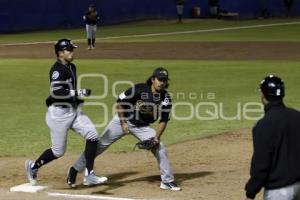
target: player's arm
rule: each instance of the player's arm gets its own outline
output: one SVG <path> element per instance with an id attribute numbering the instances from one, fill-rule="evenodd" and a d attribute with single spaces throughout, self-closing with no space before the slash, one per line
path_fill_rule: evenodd
<path id="1" fill-rule="evenodd" d="M 120 124 L 123 132 L 124 134 L 128 134 L 129 132 L 129 130 L 127 122 L 125 117 L 124 110 L 123 106 L 119 103 L 117 103 L 117 112 L 120 120 Z"/>
<path id="2" fill-rule="evenodd" d="M 171 99 L 169 95 L 166 95 L 165 99 L 164 100 L 161 104 L 160 119 L 156 132 L 156 138 L 157 142 L 159 142 L 162 135 L 167 126 L 167 124 L 170 119 L 170 113 L 172 108 L 172 104 Z"/>
<path id="3" fill-rule="evenodd" d="M 89 12 L 87 12 L 83 17 L 83 21 L 84 19 L 85 23 L 88 18 Z"/>
<path id="4" fill-rule="evenodd" d="M 122 129 L 125 134 L 129 133 L 127 122 L 126 114 L 124 113 L 128 110 L 126 109 L 133 109 L 133 105 L 134 99 L 137 94 L 138 87 L 136 86 L 134 86 L 125 91 L 120 94 L 118 99 L 117 100 L 117 111 Z"/>
<path id="5" fill-rule="evenodd" d="M 256 195 L 262 188 L 269 174 L 269 171 L 271 166 L 273 150 L 272 133 L 273 131 L 267 127 L 272 127 L 269 122 L 263 121 L 259 121 L 253 130 L 253 147 L 254 149 L 252 157 L 250 173 L 251 176 L 245 187 L 246 193 L 247 198 L 254 199 Z"/>
<path id="6" fill-rule="evenodd" d="M 96 20 L 99 21 L 100 21 L 100 18 L 98 12 L 96 12 Z"/>
<path id="7" fill-rule="evenodd" d="M 73 90 L 71 82 L 66 81 L 66 75 L 64 70 L 59 67 L 54 67 L 54 68 L 50 70 L 50 91 L 51 95 L 55 98 L 66 99 L 76 95 L 75 94 L 75 93 L 73 94 L 72 90 Z"/>
<path id="8" fill-rule="evenodd" d="M 156 138 L 158 143 L 160 140 L 160 138 L 162 135 L 167 126 L 167 123 L 165 122 L 160 122 L 158 125 L 156 132 Z"/>

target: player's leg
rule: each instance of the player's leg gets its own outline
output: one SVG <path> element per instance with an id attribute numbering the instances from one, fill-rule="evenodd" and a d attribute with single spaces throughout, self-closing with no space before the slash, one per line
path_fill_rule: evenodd
<path id="1" fill-rule="evenodd" d="M 119 118 L 116 116 L 114 116 L 114 117 L 109 123 L 104 130 L 102 135 L 99 137 L 97 150 L 96 155 L 97 156 L 101 154 L 113 143 L 119 139 L 124 135 L 121 128 Z M 79 159 L 75 162 L 73 166 L 78 172 L 82 172 L 84 170 L 86 161 L 84 155 L 81 155 Z"/>
<path id="2" fill-rule="evenodd" d="M 169 190 L 178 191 L 182 189 L 173 181 L 175 180 L 169 160 L 167 156 L 167 152 L 165 147 L 161 141 L 159 145 L 159 146 L 151 151 L 156 158 L 159 166 L 161 177 L 162 182 L 160 187 L 163 189 L 171 189 Z M 130 127 L 130 131 L 141 141 L 146 140 L 152 137 L 155 137 L 156 133 L 157 132 L 153 129 L 147 126 L 148 127 Z"/>
<path id="3" fill-rule="evenodd" d="M 296 197 L 295 195 L 295 200 L 300 200 L 300 182 L 297 182 L 295 185 L 295 191 Z"/>
<path id="4" fill-rule="evenodd" d="M 96 154 L 98 139 L 98 134 L 96 129 L 94 125 L 90 119 L 80 111 L 78 109 L 77 114 L 77 115 L 73 123 L 71 128 L 77 133 L 79 133 L 86 141 L 85 151 L 84 152 L 86 160 L 86 165 L 87 173 L 89 174 L 93 170 L 94 160 Z"/>
<path id="5" fill-rule="evenodd" d="M 170 182 L 174 181 L 174 178 L 172 170 L 170 164 L 169 160 L 168 160 L 166 148 L 164 146 L 162 142 L 160 142 L 159 146 L 155 149 L 152 152 L 157 159 L 159 166 L 161 174 L 161 178 L 163 182 Z M 131 128 L 131 130 L 136 137 L 141 141 L 146 140 L 150 138 L 155 137 L 156 133 L 156 131 L 148 126 L 146 127 L 138 127 Z"/>
<path id="6" fill-rule="evenodd" d="M 183 9 L 183 5 L 177 5 L 177 10 L 178 18 L 178 22 L 181 23 L 182 21 Z"/>
<path id="7" fill-rule="evenodd" d="M 67 141 L 67 134 L 68 128 L 71 124 L 74 118 L 75 114 L 76 113 L 72 113 L 71 108 L 65 108 L 50 106 L 46 115 L 46 122 L 50 130 L 51 137 L 52 147 L 44 151 L 36 161 L 28 160 L 26 161 L 25 166 L 27 174 L 27 177 L 31 184 L 36 184 L 37 178 L 37 172 L 39 168 L 57 158 L 61 157 L 65 153 Z"/>
<path id="8" fill-rule="evenodd" d="M 288 186 L 276 189 L 266 190 L 264 192 L 264 200 L 297 200 L 300 198 L 298 197 L 297 196 L 297 189 L 299 189 L 299 183 L 297 183 Z"/>
<path id="9" fill-rule="evenodd" d="M 92 30 L 90 25 L 86 24 L 86 30 L 87 38 L 88 46 L 88 50 L 90 50 L 92 46 Z"/>
<path id="10" fill-rule="evenodd" d="M 92 49 L 96 48 L 95 47 L 96 33 L 97 29 L 97 25 L 93 25 L 95 26 L 91 26 L 93 27 L 92 30 Z"/>
<path id="11" fill-rule="evenodd" d="M 123 136 L 123 134 L 120 125 L 119 120 L 116 120 L 116 118 L 113 118 L 113 119 L 108 125 L 105 129 L 103 134 L 98 141 L 97 151 L 96 152 L 96 156 L 101 154 L 103 152 L 114 142 Z M 83 153 L 70 169 L 68 177 L 69 177 L 71 184 L 74 184 L 75 187 L 75 181 L 77 172 L 82 172 L 84 169 L 87 163 L 87 159 L 85 155 Z M 81 114 L 78 120 L 82 123 L 83 121 L 85 125 L 91 123 L 88 117 L 85 115 L 81 113 Z M 99 182 L 98 184 L 97 181 L 91 182 L 84 181 L 85 186 L 86 185 L 90 185 L 99 184 L 104 182 L 108 179 L 105 177 L 100 177 Z M 77 132 L 81 131 L 77 129 Z M 86 131 L 89 129 L 85 130 Z"/>

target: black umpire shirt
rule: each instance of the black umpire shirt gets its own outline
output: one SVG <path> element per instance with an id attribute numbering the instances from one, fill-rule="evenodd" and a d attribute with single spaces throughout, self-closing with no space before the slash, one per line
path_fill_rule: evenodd
<path id="1" fill-rule="evenodd" d="M 76 95 L 72 95 L 70 91 L 72 90 L 76 90 L 77 86 L 76 67 L 73 63 L 70 63 L 66 65 L 62 64 L 59 60 L 52 67 L 49 72 L 50 80 L 50 95 L 46 100 L 46 105 L 49 106 L 53 104 L 58 105 L 62 102 L 62 105 L 65 105 L 66 103 L 71 104 L 71 106 L 75 107 L 84 101 L 79 99 L 78 99 Z"/>
<path id="2" fill-rule="evenodd" d="M 171 109 L 172 105 L 171 104 L 171 98 L 166 90 L 161 91 L 161 92 L 156 94 L 152 93 L 151 86 L 144 83 L 140 83 L 120 94 L 120 95 L 117 101 L 124 108 L 124 112 L 125 116 L 130 122 L 139 127 L 146 126 L 154 122 L 160 118 L 160 122 L 168 122 Z"/>
<path id="3" fill-rule="evenodd" d="M 253 129 L 253 140 L 254 150 L 252 158 L 250 175 L 252 175 L 245 187 L 247 197 L 253 199 L 255 198 L 256 194 L 260 191 L 263 186 L 266 189 L 277 189 L 294 183 L 300 181 L 300 111 L 285 107 L 282 101 L 277 102 L 270 102 L 265 107 L 265 116 L 260 120 L 258 122 Z"/>

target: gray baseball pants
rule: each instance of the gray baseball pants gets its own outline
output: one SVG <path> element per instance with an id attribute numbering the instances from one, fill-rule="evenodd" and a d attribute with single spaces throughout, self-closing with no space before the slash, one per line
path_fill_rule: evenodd
<path id="1" fill-rule="evenodd" d="M 52 148 L 53 154 L 57 157 L 63 156 L 66 150 L 68 130 L 70 129 L 79 134 L 87 140 L 98 140 L 98 134 L 96 129 L 94 125 L 90 119 L 86 115 L 82 113 L 80 108 L 76 109 L 70 106 L 66 108 L 65 107 L 50 105 L 46 114 L 46 122 L 50 130 L 52 145 L 51 150 Z M 84 167 L 85 169 L 85 164 Z"/>
<path id="2" fill-rule="evenodd" d="M 87 39 L 95 39 L 96 37 L 96 35 L 97 25 L 90 25 L 86 24 L 86 29 Z"/>
<path id="3" fill-rule="evenodd" d="M 297 182 L 297 183 L 284 187 L 278 189 L 266 190 L 264 192 L 264 200 L 300 200 L 300 182 Z"/>
<path id="4" fill-rule="evenodd" d="M 177 12 L 178 15 L 183 15 L 183 11 L 184 5 L 178 5 L 176 6 Z"/>
<path id="5" fill-rule="evenodd" d="M 100 155 L 102 153 L 113 143 L 124 136 L 125 136 L 121 128 L 120 121 L 118 115 L 115 115 L 105 129 L 103 135 L 99 138 L 97 151 L 97 155 Z M 161 180 L 166 183 L 174 181 L 174 176 L 167 156 L 167 152 L 165 147 L 161 141 L 159 147 L 152 151 L 153 155 L 156 157 L 159 167 L 161 175 Z M 128 121 L 129 132 L 130 131 L 132 135 L 136 137 L 140 141 L 148 139 L 156 136 L 156 131 L 149 126 L 143 127 L 137 127 Z M 85 166 L 85 158 L 83 153 L 79 158 L 74 164 L 73 166 L 77 171 L 82 172 Z"/>

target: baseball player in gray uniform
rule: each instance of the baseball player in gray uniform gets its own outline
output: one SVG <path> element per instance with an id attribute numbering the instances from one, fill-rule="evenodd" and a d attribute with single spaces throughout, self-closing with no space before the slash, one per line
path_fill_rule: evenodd
<path id="1" fill-rule="evenodd" d="M 178 22 L 181 23 L 182 21 L 183 12 L 185 0 L 176 0 L 176 4 L 177 4 L 176 6 L 178 18 Z"/>
<path id="2" fill-rule="evenodd" d="M 138 140 L 143 141 L 153 137 L 157 144 L 156 148 L 151 149 L 151 151 L 156 158 L 158 163 L 161 175 L 161 180 L 160 189 L 167 189 L 173 191 L 178 191 L 182 189 L 175 183 L 174 176 L 167 155 L 166 149 L 161 141 L 161 137 L 167 125 L 172 105 L 171 104 L 171 99 L 167 91 L 165 90 L 168 86 L 168 71 L 161 67 L 154 70 L 153 75 L 144 83 L 137 84 L 120 94 L 117 103 L 118 112 L 108 124 L 98 142 L 97 155 L 102 153 L 113 143 L 124 136 L 130 133 L 138 139 Z M 77 172 L 83 172 L 86 161 L 84 154 L 82 154 L 80 158 L 76 161 L 69 171 L 68 179 L 71 180 L 73 184 L 75 184 Z M 160 119 L 157 130 L 155 130 L 148 125 L 158 120 Z"/>
<path id="3" fill-rule="evenodd" d="M 72 63 L 73 59 L 73 51 L 77 46 L 74 45 L 70 39 L 60 39 L 55 45 L 55 52 L 57 56 L 57 60 L 50 70 L 49 77 L 50 75 L 50 96 L 45 100 L 48 107 L 48 111 L 46 114 L 46 122 L 50 130 L 50 132 L 52 147 L 44 151 L 36 161 L 28 160 L 25 163 L 25 167 L 28 180 L 34 186 L 37 182 L 37 173 L 39 168 L 48 163 L 64 155 L 66 150 L 67 138 L 67 134 L 69 129 L 81 135 L 86 141 L 84 156 L 87 164 L 82 167 L 85 169 L 84 185 L 100 184 L 106 181 L 106 177 L 97 177 L 93 171 L 94 160 L 96 153 L 98 138 L 98 134 L 91 120 L 80 110 L 80 105 L 84 102 L 77 97 L 89 96 L 91 92 L 89 89 L 81 89 L 77 90 L 76 66 Z M 72 187 L 72 183 L 68 185 Z"/>
<path id="4" fill-rule="evenodd" d="M 97 23 L 99 19 L 99 16 L 97 11 L 95 5 L 91 4 L 87 13 L 83 17 L 84 20 L 86 24 L 86 31 L 88 43 L 88 50 L 94 49 L 95 47 L 96 34 L 97 28 Z"/>

